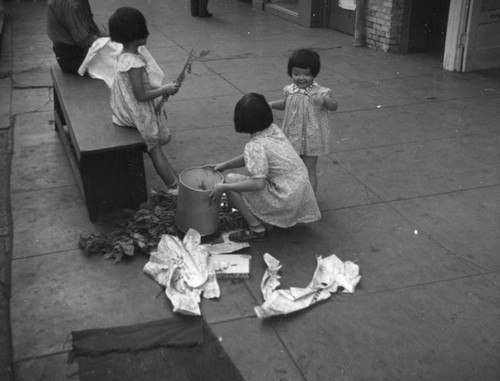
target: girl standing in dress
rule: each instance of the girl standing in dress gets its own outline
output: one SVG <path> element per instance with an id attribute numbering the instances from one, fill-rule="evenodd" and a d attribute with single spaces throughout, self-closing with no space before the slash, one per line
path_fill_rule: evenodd
<path id="1" fill-rule="evenodd" d="M 287 71 L 293 82 L 283 88 L 284 99 L 270 102 L 270 107 L 279 110 L 285 110 L 282 127 L 283 131 L 303 160 L 307 168 L 311 184 L 315 193 L 317 189 L 317 158 L 330 152 L 330 112 L 335 111 L 339 105 L 333 100 L 331 90 L 318 84 L 314 81 L 320 70 L 320 56 L 311 49 L 300 49 L 292 53 L 289 59 Z"/>
<path id="2" fill-rule="evenodd" d="M 209 197 L 214 203 L 222 193 L 226 193 L 231 206 L 239 210 L 249 228 L 229 235 L 229 239 L 236 242 L 245 242 L 265 239 L 269 236 L 263 223 L 284 228 L 300 223 L 307 223 L 319 220 L 321 216 L 313 190 L 309 181 L 306 167 L 279 127 L 274 124 L 272 111 L 264 97 L 260 94 L 250 93 L 241 98 L 236 105 L 234 113 L 234 125 L 237 132 L 250 134 L 250 140 L 245 146 L 243 154 L 224 162 L 214 165 L 213 168 L 218 171 L 246 167 L 248 174 L 226 173 L 224 183 L 216 184 Z"/>
<path id="3" fill-rule="evenodd" d="M 154 110 L 163 95 L 169 96 L 178 93 L 180 83 L 170 83 L 162 85 L 164 74 L 149 53 L 143 47 L 146 43 L 149 34 L 145 18 L 141 12 L 135 8 L 121 7 L 109 18 L 109 31 L 111 40 L 123 44 L 123 49 L 117 60 L 116 72 L 111 91 L 111 106 L 113 113 L 113 123 L 120 126 L 137 128 L 145 142 L 155 170 L 168 188 L 168 193 L 176 195 L 178 190 L 177 175 L 161 148 L 170 141 L 170 133 L 165 123 L 162 113 Z"/>

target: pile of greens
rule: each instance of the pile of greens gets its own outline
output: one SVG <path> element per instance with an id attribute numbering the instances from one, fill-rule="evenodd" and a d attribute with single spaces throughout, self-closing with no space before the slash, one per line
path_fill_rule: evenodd
<path id="1" fill-rule="evenodd" d="M 158 192 L 151 195 L 147 203 L 143 205 L 124 222 L 117 224 L 117 228 L 113 231 L 104 233 L 89 233 L 80 235 L 79 246 L 86 254 L 100 254 L 116 263 L 121 261 L 125 255 L 129 257 L 139 254 L 149 254 L 156 249 L 162 235 L 167 234 L 178 236 L 185 234 L 176 227 L 175 218 L 177 197 L 163 192 Z M 240 214 L 229 207 L 223 201 L 219 216 L 219 230 L 214 235 L 220 234 L 222 232 L 243 228 L 243 220 Z"/>

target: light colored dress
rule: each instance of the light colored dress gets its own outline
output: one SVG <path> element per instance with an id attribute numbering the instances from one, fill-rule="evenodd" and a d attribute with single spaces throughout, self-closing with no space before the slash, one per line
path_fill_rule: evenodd
<path id="1" fill-rule="evenodd" d="M 170 132 L 166 125 L 166 120 L 163 113 L 157 115 L 154 110 L 155 106 L 160 99 L 142 102 L 135 97 L 128 72 L 132 68 L 141 68 L 143 73 L 143 81 L 146 89 L 159 87 L 164 76 L 162 71 L 155 63 L 149 55 L 142 50 L 141 54 L 121 53 L 118 57 L 116 67 L 116 74 L 111 89 L 111 106 L 113 113 L 113 123 L 120 126 L 127 127 L 134 127 L 138 129 L 148 148 L 148 151 L 159 144 L 162 145 L 168 143 L 170 136 Z"/>
<path id="2" fill-rule="evenodd" d="M 288 85 L 284 87 L 283 93 L 286 99 L 285 111 L 282 126 L 283 131 L 288 138 L 299 155 L 314 156 L 319 156 L 324 155 L 330 152 L 331 148 L 330 138 L 331 126 L 330 116 L 331 112 L 323 106 L 317 105 L 312 101 L 312 97 L 317 94 L 331 96 L 332 94 L 330 89 L 319 85 L 314 81 L 313 84 L 305 89 L 301 89 L 294 84 Z"/>
<path id="3" fill-rule="evenodd" d="M 242 197 L 253 214 L 265 223 L 280 227 L 289 227 L 299 223 L 307 223 L 319 220 L 321 216 L 313 189 L 310 183 L 307 170 L 303 162 L 286 137 L 277 125 L 273 124 L 268 128 L 253 134 L 250 141 L 245 145 L 244 153 L 245 165 L 252 178 L 266 178 L 266 186 L 262 191 L 241 192 Z"/>

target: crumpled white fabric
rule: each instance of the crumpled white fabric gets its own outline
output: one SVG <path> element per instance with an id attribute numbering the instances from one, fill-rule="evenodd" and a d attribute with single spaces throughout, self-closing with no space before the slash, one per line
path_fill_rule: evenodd
<path id="1" fill-rule="evenodd" d="M 318 302 L 328 298 L 341 287 L 348 293 L 354 293 L 355 289 L 361 278 L 358 265 L 350 261 L 342 262 L 337 256 L 333 254 L 325 258 L 317 257 L 317 266 L 312 279 L 308 286 L 304 288 L 291 288 L 287 290 L 276 290 L 280 283 L 279 279 L 281 278 L 278 273 L 281 268 L 280 262 L 268 253 L 263 257 L 268 267 L 261 282 L 261 289 L 265 302 L 260 306 L 253 307 L 258 318 L 264 318 L 277 315 L 287 314 L 304 309 Z"/>
<path id="2" fill-rule="evenodd" d="M 87 73 L 93 78 L 103 80 L 110 89 L 115 78 L 117 58 L 123 49 L 122 44 L 111 41 L 109 37 L 103 37 L 95 40 L 88 52 L 78 71 L 82 77 Z M 145 46 L 139 46 L 139 53 L 145 58 L 148 65 L 148 75 L 152 87 L 160 87 L 165 75 Z"/>
<path id="3" fill-rule="evenodd" d="M 201 236 L 195 229 L 189 229 L 182 242 L 177 237 L 170 235 L 163 235 L 158 245 L 157 251 L 150 253 L 150 259 L 143 268 L 144 272 L 166 288 L 165 292 L 173 306 L 173 312 L 189 315 L 201 315 L 199 305 L 202 294 L 205 299 L 219 298 L 220 290 L 216 277 L 215 271 L 209 262 L 209 254 L 206 248 L 200 244 Z"/>

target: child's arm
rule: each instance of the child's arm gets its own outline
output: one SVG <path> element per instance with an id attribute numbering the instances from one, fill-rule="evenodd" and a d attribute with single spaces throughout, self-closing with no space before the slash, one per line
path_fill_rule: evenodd
<path id="1" fill-rule="evenodd" d="M 283 99 L 275 101 L 272 101 L 268 103 L 272 110 L 273 109 L 280 110 L 284 110 L 286 105 L 286 98 L 283 98 Z"/>
<path id="2" fill-rule="evenodd" d="M 215 184 L 214 188 L 208 196 L 210 202 L 215 202 L 220 195 L 229 191 L 239 192 L 243 192 L 260 191 L 265 188 L 266 182 L 266 177 L 260 178 L 248 178 L 242 181 L 230 183 L 221 183 Z"/>
<path id="3" fill-rule="evenodd" d="M 229 169 L 240 168 L 245 166 L 245 163 L 243 154 L 241 154 L 231 159 L 221 163 L 217 164 L 214 166 L 214 170 L 222 172 L 223 171 Z"/>
<path id="4" fill-rule="evenodd" d="M 146 89 L 144 85 L 142 74 L 143 69 L 139 68 L 132 68 L 128 71 L 131 82 L 134 94 L 138 101 L 143 102 L 149 101 L 161 96 L 165 94 L 169 95 L 173 95 L 177 93 L 181 84 L 170 83 L 153 89 Z"/>
<path id="5" fill-rule="evenodd" d="M 231 183 L 221 183 L 216 185 L 222 193 L 229 191 L 242 192 L 259 191 L 265 188 L 266 182 L 266 177 L 260 177 L 258 178 L 249 178 L 245 180 L 237 182 Z"/>

